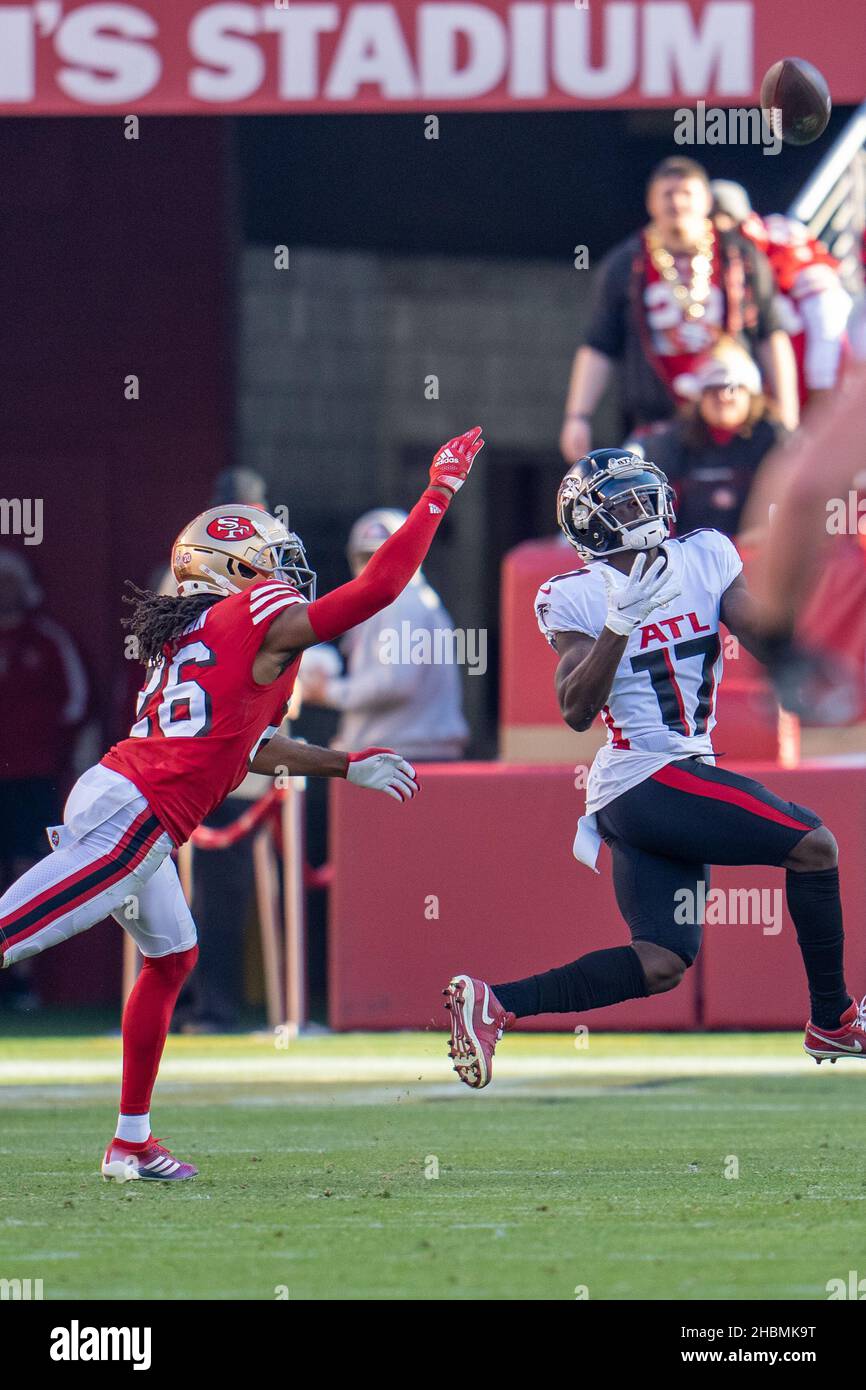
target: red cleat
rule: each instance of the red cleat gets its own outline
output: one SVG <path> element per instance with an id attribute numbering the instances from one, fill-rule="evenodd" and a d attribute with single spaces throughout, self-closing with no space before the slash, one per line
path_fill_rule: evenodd
<path id="1" fill-rule="evenodd" d="M 516 1021 L 515 1015 L 505 1010 L 486 983 L 467 975 L 456 975 L 443 992 L 446 997 L 446 1006 L 451 1012 L 451 1041 L 449 1052 L 460 1080 L 473 1089 L 484 1088 L 492 1078 L 492 1065 L 495 1049 L 504 1031 Z"/>
<path id="2" fill-rule="evenodd" d="M 173 1181 L 190 1179 L 199 1173 L 194 1165 L 176 1159 L 172 1153 L 151 1135 L 144 1144 L 130 1144 L 116 1138 L 112 1140 L 107 1149 L 100 1169 L 104 1179 L 125 1182 L 130 1180 Z"/>
<path id="3" fill-rule="evenodd" d="M 841 1016 L 839 1029 L 831 1030 L 817 1027 L 811 1020 L 807 1023 L 803 1049 L 819 1063 L 826 1058 L 834 1062 L 840 1057 L 852 1056 L 866 1058 L 866 997 L 858 1004 L 853 1002 Z"/>

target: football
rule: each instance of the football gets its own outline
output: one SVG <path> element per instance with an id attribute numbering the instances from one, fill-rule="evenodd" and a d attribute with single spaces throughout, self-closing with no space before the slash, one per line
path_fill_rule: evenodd
<path id="1" fill-rule="evenodd" d="M 828 84 L 820 71 L 812 64 L 802 58 L 788 57 L 780 60 L 771 66 L 763 78 L 760 93 L 761 106 L 765 111 L 775 107 L 782 115 L 774 119 L 782 124 L 778 132 L 786 144 L 799 146 L 811 143 L 823 133 L 829 121 L 832 105 Z"/>

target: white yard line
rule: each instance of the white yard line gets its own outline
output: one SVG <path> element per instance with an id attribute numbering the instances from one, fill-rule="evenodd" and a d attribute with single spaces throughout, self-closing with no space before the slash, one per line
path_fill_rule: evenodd
<path id="1" fill-rule="evenodd" d="M 162 1080 L 201 1082 L 239 1081 L 278 1084 L 441 1083 L 452 1075 L 447 1060 L 432 1060 L 428 1057 L 305 1057 L 299 1050 L 270 1057 L 164 1058 L 160 1071 Z M 540 1055 L 496 1058 L 496 1078 L 543 1082 L 552 1079 L 578 1083 L 620 1078 L 783 1076 L 815 1075 L 813 1060 L 797 1054 L 795 1046 L 789 1056 L 724 1057 L 664 1055 L 604 1058 Z M 120 1078 L 120 1056 L 115 1059 L 0 1060 L 0 1085 L 113 1082 Z M 843 1067 L 821 1070 L 836 1075 L 854 1075 L 860 1068 L 843 1060 Z"/>

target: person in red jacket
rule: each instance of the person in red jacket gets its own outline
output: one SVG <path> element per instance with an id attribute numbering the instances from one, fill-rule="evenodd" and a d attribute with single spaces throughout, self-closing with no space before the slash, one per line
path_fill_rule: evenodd
<path id="1" fill-rule="evenodd" d="M 18 551 L 0 548 L 0 828 L 0 891 L 46 853 L 44 826 L 58 818 L 63 784 L 69 775 L 72 746 L 87 713 L 89 692 L 86 673 L 75 643 L 65 628 L 42 613 L 42 596 L 26 557 Z M 26 968 L 15 972 L 3 997 L 18 1007 L 29 1007 L 33 997 Z"/>
<path id="2" fill-rule="evenodd" d="M 806 225 L 782 213 L 760 216 L 753 211 L 747 191 L 742 185 L 726 180 L 715 180 L 711 185 L 714 198 L 714 222 L 722 231 L 734 228 L 768 258 L 777 289 L 776 308 L 780 324 L 790 336 L 796 362 L 801 409 L 832 393 L 838 382 L 846 355 L 846 327 L 853 304 L 839 277 L 839 262 L 822 242 L 811 236 Z"/>
<path id="3" fill-rule="evenodd" d="M 135 588 L 129 625 L 148 673 L 130 733 L 78 780 L 66 805 L 63 825 L 48 827 L 55 854 L 24 874 L 0 900 L 0 955 L 4 966 L 38 953 L 112 914 L 137 942 L 145 961 L 122 1016 L 123 1072 L 119 1123 L 101 1164 L 104 1178 L 181 1180 L 195 1176 L 197 1168 L 176 1158 L 151 1135 L 150 1098 L 176 999 L 198 956 L 194 926 L 170 854 L 249 772 L 340 777 L 404 802 L 418 792 L 414 768 L 390 749 L 369 748 L 350 753 L 298 743 L 277 733 L 305 648 L 334 639 L 394 601 L 421 564 L 451 500 L 466 479 L 482 443 L 480 426 L 441 447 L 430 466 L 430 483 L 404 523 L 355 579 L 319 599 L 300 539 L 261 507 L 224 505 L 207 510 L 180 533 L 171 552 L 177 596 L 159 595 Z"/>

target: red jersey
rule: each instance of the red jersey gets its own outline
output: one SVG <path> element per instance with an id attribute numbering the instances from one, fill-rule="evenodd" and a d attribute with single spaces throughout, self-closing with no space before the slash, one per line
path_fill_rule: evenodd
<path id="1" fill-rule="evenodd" d="M 778 291 L 777 308 L 780 325 L 789 335 L 797 364 L 800 405 L 804 408 L 811 389 L 832 389 L 840 375 L 844 358 L 842 342 L 850 305 L 838 275 L 839 263 L 822 242 L 812 237 L 804 223 L 780 214 L 772 214 L 763 218 L 752 212 L 739 230 L 768 257 Z M 820 299 L 827 307 L 822 309 Z"/>
<path id="2" fill-rule="evenodd" d="M 696 360 L 711 350 L 725 329 L 726 309 L 718 250 L 718 240 L 714 232 L 709 292 L 702 315 L 696 319 L 690 319 L 683 305 L 674 293 L 674 287 L 664 279 L 655 266 L 644 233 L 644 271 L 645 275 L 644 304 L 651 349 L 654 355 L 653 364 L 678 399 L 685 399 L 678 394 L 678 377 L 694 372 Z M 691 254 L 676 255 L 677 268 L 685 284 L 689 282 Z"/>
<path id="3" fill-rule="evenodd" d="M 286 607 L 304 601 L 296 589 L 284 582 L 265 579 L 239 594 L 222 599 L 206 610 L 183 634 L 165 647 L 163 658 L 139 694 L 134 725 L 128 738 L 113 746 L 101 763 L 128 778 L 143 794 L 158 819 L 178 846 L 187 840 L 198 824 L 243 780 L 258 749 L 280 726 L 300 666 L 300 655 L 270 685 L 259 685 L 253 679 L 253 664 L 270 624 Z"/>

